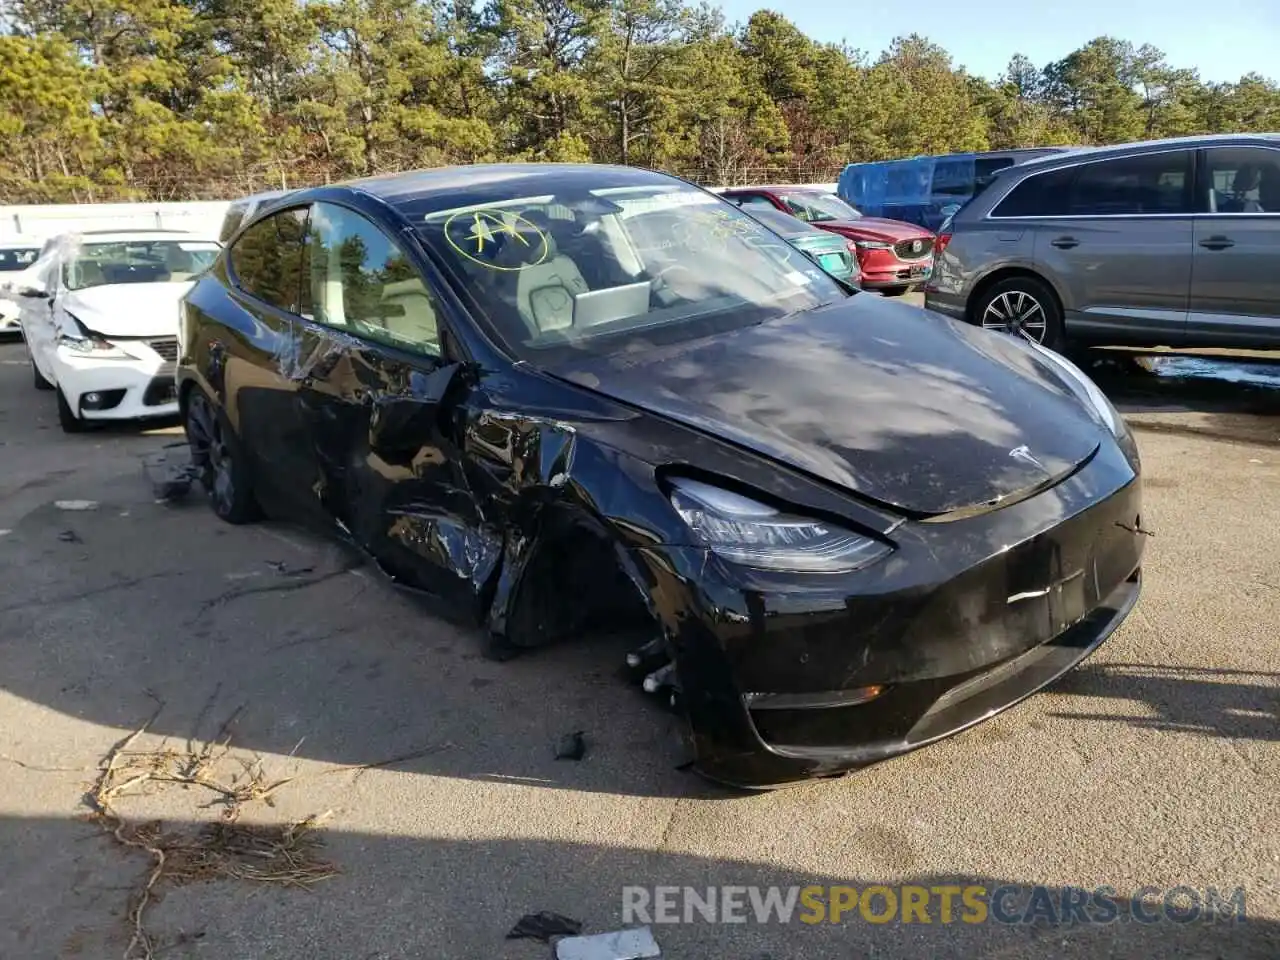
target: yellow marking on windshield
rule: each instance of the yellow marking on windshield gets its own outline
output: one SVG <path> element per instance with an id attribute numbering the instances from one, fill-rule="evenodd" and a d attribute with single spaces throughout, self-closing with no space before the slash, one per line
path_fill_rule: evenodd
<path id="1" fill-rule="evenodd" d="M 521 216 L 491 209 L 475 211 L 460 211 L 450 216 L 445 222 L 443 230 L 446 241 L 454 251 L 469 260 L 488 269 L 502 271 L 518 271 L 545 262 L 549 252 L 548 239 L 538 227 Z M 526 247 L 541 246 L 537 258 L 530 262 L 513 265 L 500 265 L 486 258 L 496 256 L 501 252 L 500 238 L 509 237 Z"/>

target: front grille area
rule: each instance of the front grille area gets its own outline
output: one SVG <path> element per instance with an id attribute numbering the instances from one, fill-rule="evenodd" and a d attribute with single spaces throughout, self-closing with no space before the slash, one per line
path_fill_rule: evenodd
<path id="1" fill-rule="evenodd" d="M 905 240 L 894 245 L 895 255 L 902 260 L 913 260 L 926 258 L 931 255 L 934 242 L 932 238 L 920 238 L 913 240 Z M 914 249 L 915 244 L 919 244 L 919 249 Z"/>
<path id="2" fill-rule="evenodd" d="M 146 340 L 147 344 L 166 361 L 173 362 L 177 361 L 178 348 L 176 336 Z"/>

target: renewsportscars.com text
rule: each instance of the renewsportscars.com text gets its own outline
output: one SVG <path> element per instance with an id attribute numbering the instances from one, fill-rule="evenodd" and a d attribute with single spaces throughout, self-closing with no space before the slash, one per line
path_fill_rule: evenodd
<path id="1" fill-rule="evenodd" d="M 622 922 L 628 924 L 721 923 L 822 923 L 920 924 L 981 923 L 1067 925 L 1072 924 L 1245 922 L 1245 888 L 1144 887 L 1122 892 L 1108 885 L 1094 888 L 1017 885 L 953 885 L 871 885 L 867 886 L 819 885 L 782 887 L 728 886 L 702 888 L 667 886 L 622 888 Z"/>

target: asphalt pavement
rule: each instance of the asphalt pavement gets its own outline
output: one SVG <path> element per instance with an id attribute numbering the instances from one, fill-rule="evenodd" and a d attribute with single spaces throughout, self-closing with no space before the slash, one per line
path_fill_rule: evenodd
<path id="1" fill-rule="evenodd" d="M 547 909 L 582 921 L 590 933 L 621 926 L 624 886 L 955 884 L 1141 887 L 1246 890 L 1247 922 L 1133 924 L 871 923 L 854 911 L 842 924 L 655 924 L 663 957 L 693 960 L 1024 957 L 1277 958 L 1280 945 L 1280 387 L 1210 374 L 1138 368 L 1126 358 L 1100 357 L 1095 374 L 1135 425 L 1145 468 L 1144 524 L 1152 530 L 1140 607 L 1096 655 L 1050 690 L 963 735 L 847 777 L 754 796 L 725 792 L 679 770 L 672 718 L 619 678 L 619 639 L 594 636 L 502 664 L 482 659 L 477 637 L 438 621 L 331 546 L 287 526 L 224 526 L 199 499 L 156 503 L 140 461 L 180 438 L 174 426 L 128 427 L 63 436 L 50 394 L 34 391 L 21 344 L 0 344 L 0 958 L 110 957 L 153 955 L 168 958 L 547 958 L 547 945 L 503 938 L 518 916 Z M 268 852 L 228 858 L 230 822 L 274 839 Z M 281 847 L 301 851 L 293 824 L 308 818 L 323 846 L 281 868 Z M 588 750 L 580 761 L 554 758 L 556 741 L 581 730 Z M 185 850 L 152 885 L 156 849 Z M 117 821 L 89 815 L 108 792 Z M 1252 373 L 1275 373 L 1280 362 L 1252 357 Z M 142 825 L 162 819 L 168 839 Z M 114 786 L 101 789 L 105 757 Z"/>

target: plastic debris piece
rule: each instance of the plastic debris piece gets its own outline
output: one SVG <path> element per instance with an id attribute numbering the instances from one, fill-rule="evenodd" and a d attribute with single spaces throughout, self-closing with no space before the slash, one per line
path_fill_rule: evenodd
<path id="1" fill-rule="evenodd" d="M 669 662 L 644 678 L 643 685 L 644 692 L 655 693 L 664 688 L 674 685 L 676 678 L 675 664 Z"/>
<path id="2" fill-rule="evenodd" d="M 151 486 L 157 502 L 169 502 L 185 498 L 200 473 L 191 459 L 189 447 L 185 442 L 179 444 L 169 444 L 160 452 L 143 458 L 143 472 Z"/>
<path id="3" fill-rule="evenodd" d="M 9 529 L 0 529 L 0 536 L 4 536 L 9 534 L 13 531 Z"/>
<path id="4" fill-rule="evenodd" d="M 581 933 L 583 924 L 579 921 L 550 911 L 542 911 L 536 914 L 529 914 L 520 918 L 506 936 L 506 939 L 534 939 L 548 943 L 553 936 L 575 936 Z"/>
<path id="5" fill-rule="evenodd" d="M 576 731 L 560 738 L 555 748 L 555 759 L 578 761 L 582 760 L 586 752 L 586 744 L 583 731 Z"/>
<path id="6" fill-rule="evenodd" d="M 643 960 L 661 957 L 660 949 L 649 928 L 645 926 L 633 929 L 583 936 L 567 937 L 558 941 L 555 946 L 555 960 Z"/>
<path id="7" fill-rule="evenodd" d="M 96 510 L 99 502 L 90 500 L 60 500 L 55 502 L 55 506 L 59 509 L 67 511 L 83 511 Z"/>
<path id="8" fill-rule="evenodd" d="M 640 647 L 626 654 L 626 664 L 629 669 L 638 673 L 642 676 L 650 673 L 669 660 L 664 639 L 660 636 L 651 639 Z"/>
<path id="9" fill-rule="evenodd" d="M 64 530 L 57 535 L 57 540 L 68 543 L 83 543 L 82 539 L 72 530 Z"/>
<path id="10" fill-rule="evenodd" d="M 294 568 L 281 561 L 272 561 L 270 560 L 265 563 L 269 567 L 276 573 L 282 576 L 298 576 L 308 574 L 314 572 L 314 566 L 298 567 Z"/>

